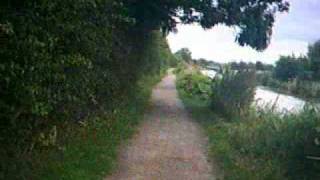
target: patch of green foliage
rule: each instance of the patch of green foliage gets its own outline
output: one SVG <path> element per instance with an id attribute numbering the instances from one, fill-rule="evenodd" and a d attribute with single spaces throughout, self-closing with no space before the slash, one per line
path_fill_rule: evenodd
<path id="1" fill-rule="evenodd" d="M 319 126 L 319 114 L 312 110 L 306 110 L 298 115 L 289 114 L 282 116 L 273 114 L 272 112 L 267 111 L 263 111 L 251 114 L 245 118 L 244 117 L 240 123 L 225 126 L 225 132 L 230 139 L 231 148 L 236 152 L 238 156 L 248 158 L 247 164 L 243 164 L 248 169 L 255 172 L 263 171 L 262 172 L 264 179 L 281 179 L 282 176 L 288 179 L 318 179 L 320 176 L 318 173 L 320 169 L 319 162 L 308 157 L 319 157 L 320 147 L 315 141 L 320 137 L 320 132 L 316 130 Z"/>
<path id="2" fill-rule="evenodd" d="M 188 96 L 196 96 L 199 98 L 204 100 L 209 98 L 211 95 L 211 82 L 210 78 L 206 77 L 205 75 L 201 74 L 201 72 L 197 70 L 198 71 L 191 71 L 187 73 L 182 73 L 182 74 L 178 76 L 177 84 L 178 88 L 183 89 Z"/>
<path id="3" fill-rule="evenodd" d="M 192 55 L 191 51 L 187 48 L 183 48 L 179 50 L 174 54 L 176 58 L 177 58 L 179 62 L 184 61 L 187 63 L 191 63 L 192 59 Z"/>
<path id="4" fill-rule="evenodd" d="M 281 56 L 279 60 L 276 62 L 276 66 L 274 72 L 275 78 L 279 79 L 277 80 L 286 81 L 291 80 L 299 76 L 301 76 L 304 71 L 303 63 L 307 60 L 306 59 L 301 57 L 302 58 L 296 58 L 293 56 Z"/>
<path id="5" fill-rule="evenodd" d="M 319 169 L 320 170 L 319 161 L 315 159 L 320 156 L 320 132 L 319 128 L 320 120 L 319 113 L 313 109 L 306 109 L 300 114 L 284 114 L 286 115 L 275 114 L 267 110 L 255 111 L 251 111 L 244 117 L 232 117 L 218 116 L 216 113 L 219 109 L 212 110 L 210 106 L 210 99 L 204 100 L 199 98 L 199 96 L 190 96 L 186 91 L 183 86 L 177 86 L 179 94 L 185 105 L 188 111 L 190 111 L 194 119 L 202 125 L 209 139 L 209 154 L 213 161 L 218 163 L 225 179 L 235 180 L 260 179 L 320 179 Z M 179 85 L 179 77 L 177 83 Z M 235 118 L 237 121 L 231 120 Z"/>
<path id="6" fill-rule="evenodd" d="M 310 69 L 313 73 L 313 79 L 318 80 L 320 80 L 320 39 L 313 44 L 311 44 L 308 48 L 308 57 L 309 61 Z"/>
<path id="7" fill-rule="evenodd" d="M 215 78 L 212 84 L 212 89 L 211 104 L 213 109 L 217 110 L 225 115 L 230 117 L 235 116 L 242 116 L 247 114 L 253 100 L 256 86 L 255 71 L 249 70 L 232 71 L 232 70 L 228 68 L 223 71 L 221 79 L 220 77 Z"/>

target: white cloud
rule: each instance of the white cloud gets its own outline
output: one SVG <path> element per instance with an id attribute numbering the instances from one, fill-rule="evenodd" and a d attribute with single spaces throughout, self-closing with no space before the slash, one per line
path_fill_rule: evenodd
<path id="1" fill-rule="evenodd" d="M 318 10 L 320 7 L 320 1 L 316 0 L 309 0 L 305 1 L 297 0 L 290 0 L 292 9 L 288 14 L 281 14 L 277 16 L 277 20 L 274 27 L 274 33 L 269 47 L 264 52 L 258 52 L 249 47 L 240 47 L 235 41 L 236 29 L 220 25 L 205 31 L 200 26 L 194 25 L 179 25 L 177 34 L 169 33 L 168 41 L 171 48 L 174 52 L 184 47 L 190 48 L 194 58 L 203 58 L 220 62 L 229 62 L 235 60 L 240 61 L 240 60 L 253 62 L 259 60 L 268 63 L 273 63 L 278 59 L 280 55 L 289 55 L 293 54 L 298 55 L 306 55 L 308 44 L 313 42 L 320 37 L 318 33 L 320 26 L 320 14 Z"/>
<path id="2" fill-rule="evenodd" d="M 258 60 L 268 63 L 273 63 L 277 60 L 280 55 L 289 55 L 294 53 L 295 55 L 305 54 L 307 50 L 308 43 L 302 41 L 294 40 L 273 40 L 268 48 L 263 52 L 258 52 L 249 47 L 242 47 L 238 45 L 235 41 L 236 30 L 225 26 L 218 26 L 212 29 L 204 31 L 200 26 L 194 25 L 181 25 L 177 28 L 179 30 L 177 34 L 170 34 L 168 37 L 168 41 L 173 53 L 181 48 L 186 47 L 190 49 L 194 58 L 203 58 L 220 62 L 228 62 L 236 60 L 239 61 L 241 60 L 254 62 Z"/>

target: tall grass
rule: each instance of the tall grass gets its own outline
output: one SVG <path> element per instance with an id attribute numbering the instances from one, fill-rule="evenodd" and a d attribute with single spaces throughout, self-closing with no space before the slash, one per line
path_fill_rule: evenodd
<path id="1" fill-rule="evenodd" d="M 256 86 L 255 71 L 249 70 L 243 70 L 236 72 L 229 69 L 225 69 L 222 75 L 222 78 L 216 78 L 212 84 L 212 94 L 211 99 L 212 108 L 217 110 L 222 113 L 226 116 L 230 117 L 235 116 L 241 116 L 247 114 L 252 101 L 254 98 L 255 88 Z"/>
<path id="2" fill-rule="evenodd" d="M 310 179 L 319 178 L 319 167 L 320 169 L 319 162 L 309 157 L 318 157 L 320 154 L 320 146 L 313 142 L 320 137 L 317 128 L 319 125 L 319 114 L 312 110 L 306 110 L 298 115 L 290 114 L 283 116 L 276 115 L 269 112 L 270 111 L 253 113 L 249 116 L 238 123 L 227 125 L 221 129 L 225 134 L 226 133 L 229 140 L 231 150 L 240 157 L 244 157 L 245 161 L 241 158 L 240 159 L 235 158 L 234 160 L 242 167 L 253 172 L 262 172 L 263 176 L 260 175 L 256 178 L 261 178 L 266 179 L 270 178 L 279 179 L 283 178 L 292 179 Z"/>
<path id="3" fill-rule="evenodd" d="M 179 94 L 188 110 L 189 110 L 195 120 L 202 124 L 209 138 L 209 147 L 210 157 L 218 162 L 224 175 L 224 179 L 239 180 L 255 179 L 259 180 L 264 179 L 268 180 L 272 179 L 292 179 L 296 180 L 305 179 L 320 179 L 320 163 L 319 159 L 320 155 L 320 116 L 317 110 L 308 108 L 299 114 L 275 114 L 268 110 L 258 110 L 251 109 L 246 116 L 220 116 L 216 113 L 221 109 L 211 109 L 210 105 L 210 99 L 204 100 L 200 99 L 199 96 L 193 96 L 188 93 L 183 86 L 178 86 Z M 184 72 L 177 75 L 184 76 Z M 178 85 L 181 78 L 178 78 Z M 211 92 L 216 96 L 215 92 Z"/>

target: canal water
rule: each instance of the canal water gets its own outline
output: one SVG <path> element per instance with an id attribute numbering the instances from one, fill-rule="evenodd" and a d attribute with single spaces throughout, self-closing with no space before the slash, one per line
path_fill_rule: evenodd
<path id="1" fill-rule="evenodd" d="M 256 88 L 255 97 L 255 104 L 258 106 L 263 108 L 268 107 L 270 108 L 274 106 L 274 107 L 277 112 L 286 112 L 297 113 L 302 110 L 304 106 L 306 103 L 304 100 L 288 95 L 283 94 L 275 92 L 265 87 L 259 86 Z"/>

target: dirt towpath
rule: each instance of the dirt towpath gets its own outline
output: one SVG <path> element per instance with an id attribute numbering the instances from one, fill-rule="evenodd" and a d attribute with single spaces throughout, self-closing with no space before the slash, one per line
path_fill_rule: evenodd
<path id="1" fill-rule="evenodd" d="M 209 180 L 216 179 L 212 174 L 212 169 L 210 163 L 207 158 L 206 149 L 206 138 L 202 133 L 199 126 L 192 121 L 183 106 L 181 101 L 178 99 L 175 84 L 175 76 L 170 72 L 153 90 L 151 102 L 151 108 L 145 115 L 145 120 L 139 129 L 138 133 L 134 136 L 128 145 L 120 153 L 120 160 L 118 169 L 114 174 L 106 178 L 108 180 L 182 180 Z"/>

